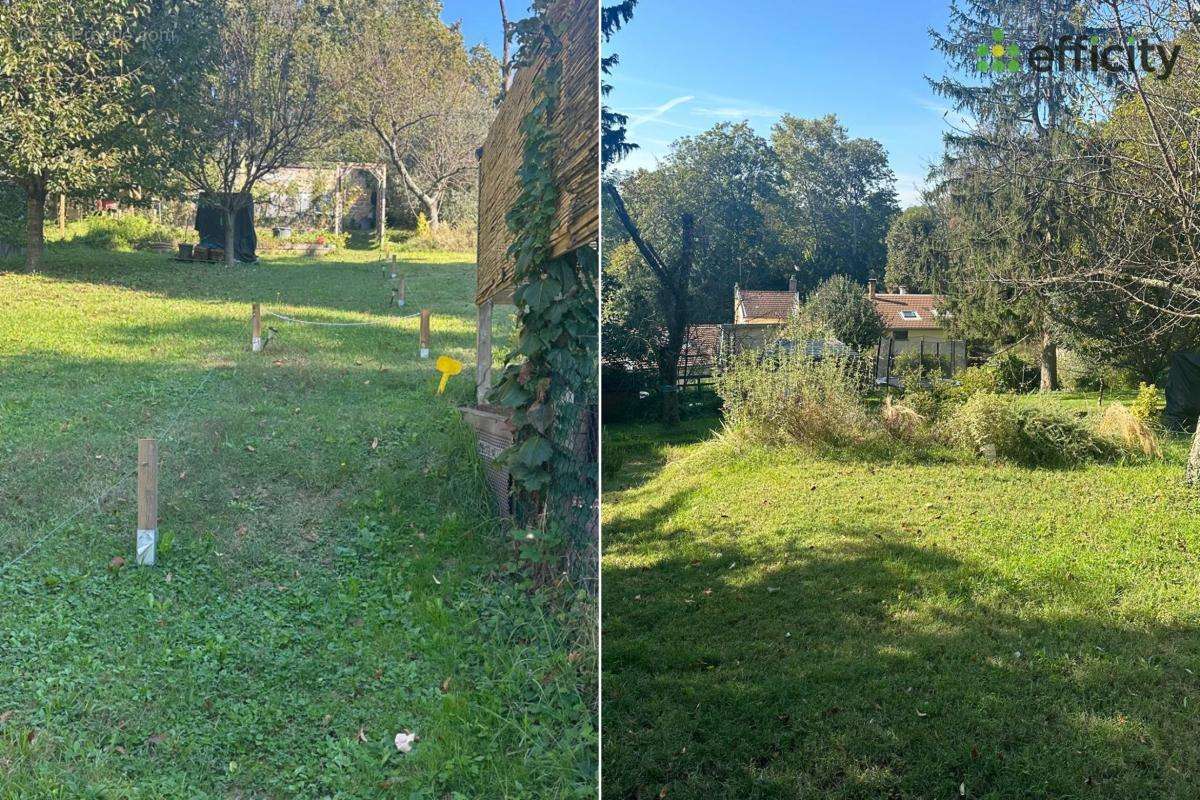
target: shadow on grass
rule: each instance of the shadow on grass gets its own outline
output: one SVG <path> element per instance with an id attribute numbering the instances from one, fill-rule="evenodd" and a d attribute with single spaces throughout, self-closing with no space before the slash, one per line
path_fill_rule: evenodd
<path id="1" fill-rule="evenodd" d="M 257 264 L 241 264 L 231 267 L 214 263 L 181 263 L 164 254 L 106 252 L 78 246 L 62 246 L 49 250 L 39 275 L 82 288 L 87 284 L 114 286 L 158 295 L 166 298 L 216 302 L 277 303 L 342 312 L 386 313 L 390 299 L 390 284 L 381 273 L 382 255 L 379 261 L 339 261 L 334 258 L 316 259 L 299 256 L 262 258 Z M 407 299 L 413 310 L 426 306 L 438 312 L 474 316 L 472 296 L 464 293 L 462 284 L 474 274 L 475 266 L 469 262 L 431 262 L 411 257 L 397 262 L 406 280 Z M 23 273 L 23 264 L 12 258 L 0 259 L 0 272 Z M 375 300 L 364 305 L 362 297 L 371 297 Z"/>
<path id="2" fill-rule="evenodd" d="M 756 543 L 739 544 L 746 531 L 720 530 L 721 550 L 689 542 L 698 534 L 666 525 L 693 492 L 682 489 L 641 517 L 616 518 L 604 532 L 620 554 L 652 554 L 638 566 L 605 564 L 604 575 L 605 796 L 617 798 L 797 798 L 1096 797 L 1191 797 L 1200 760 L 1196 706 L 1200 701 L 1200 638 L 1196 627 L 1117 619 L 1104 608 L 1089 608 L 1068 576 L 1038 587 L 1036 597 L 1007 578 L 934 548 L 912 545 L 900 529 L 838 523 L 819 547 L 799 539 L 766 555 Z"/>

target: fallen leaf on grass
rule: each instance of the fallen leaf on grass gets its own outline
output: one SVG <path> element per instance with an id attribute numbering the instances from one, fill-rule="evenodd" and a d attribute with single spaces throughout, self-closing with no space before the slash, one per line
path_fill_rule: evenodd
<path id="1" fill-rule="evenodd" d="M 150 736 L 146 739 L 147 744 L 158 745 L 166 741 L 167 737 L 166 733 L 157 733 Z"/>
<path id="2" fill-rule="evenodd" d="M 402 753 L 407 753 L 411 752 L 413 745 L 418 738 L 415 734 L 404 732 L 400 732 L 395 735 L 394 742 L 397 750 Z"/>
<path id="3" fill-rule="evenodd" d="M 124 557 L 116 556 L 109 562 L 109 569 L 114 571 L 119 570 L 126 564 Z"/>
<path id="4" fill-rule="evenodd" d="M 360 726 L 357 735 L 357 740 L 361 743 L 366 743 L 368 740 L 366 735 L 365 728 Z"/>
<path id="5" fill-rule="evenodd" d="M 450 690 L 452 679 L 451 677 L 446 677 L 443 681 L 440 688 L 442 693 L 448 693 Z"/>
<path id="6" fill-rule="evenodd" d="M 253 446 L 248 444 L 244 447 L 247 451 L 252 453 L 256 452 L 256 448 Z"/>
<path id="7" fill-rule="evenodd" d="M 12 710 L 8 710 L 0 714 L 0 725 L 3 725 L 16 713 Z"/>
<path id="8" fill-rule="evenodd" d="M 921 718 L 924 718 L 928 716 L 928 714 L 918 709 L 916 712 L 917 716 Z"/>
<path id="9" fill-rule="evenodd" d="M 379 438 L 373 438 L 371 444 L 371 450 L 376 450 L 379 446 Z"/>

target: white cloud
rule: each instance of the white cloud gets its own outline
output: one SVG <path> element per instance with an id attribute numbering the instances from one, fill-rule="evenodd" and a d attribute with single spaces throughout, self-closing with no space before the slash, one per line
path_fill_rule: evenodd
<path id="1" fill-rule="evenodd" d="M 772 107 L 749 104 L 732 104 L 714 107 L 703 107 L 692 109 L 694 115 L 726 119 L 775 118 L 783 115 L 783 111 Z"/>
<path id="2" fill-rule="evenodd" d="M 673 108 L 696 99 L 691 94 L 674 98 L 640 113 L 633 113 L 629 115 L 628 129 L 632 130 L 648 122 L 660 122 L 662 117 Z M 675 123 L 671 123 L 668 120 L 667 124 L 674 124 L 680 127 L 687 127 Z"/>

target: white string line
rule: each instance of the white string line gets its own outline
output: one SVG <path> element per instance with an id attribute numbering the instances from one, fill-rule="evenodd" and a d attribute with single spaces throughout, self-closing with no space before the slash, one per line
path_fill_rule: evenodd
<path id="1" fill-rule="evenodd" d="M 102 499 L 135 477 L 132 473 L 120 478 L 94 497 L 83 503 L 71 514 L 54 527 L 34 540 L 28 547 L 7 563 L 0 567 L 0 576 L 56 533 L 63 529 L 86 509 L 99 504 Z M 177 430 L 177 425 L 183 413 L 215 373 L 215 370 L 210 370 L 188 397 L 157 438 L 163 441 L 169 440 Z"/>

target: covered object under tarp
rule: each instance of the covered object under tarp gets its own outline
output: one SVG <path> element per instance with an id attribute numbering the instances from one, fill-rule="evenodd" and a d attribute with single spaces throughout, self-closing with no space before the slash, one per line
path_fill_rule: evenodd
<path id="1" fill-rule="evenodd" d="M 1171 356 L 1168 379 L 1166 384 L 1164 421 L 1168 428 L 1178 430 L 1193 430 L 1200 415 L 1200 352 L 1177 352 Z"/>
<path id="2" fill-rule="evenodd" d="M 198 198 L 195 228 L 199 235 L 199 246 L 209 248 L 225 249 L 225 213 L 221 205 L 220 196 L 202 192 Z M 245 194 L 240 199 L 234 221 L 234 241 L 235 259 L 242 262 L 255 262 L 257 242 L 253 218 L 253 198 Z"/>

